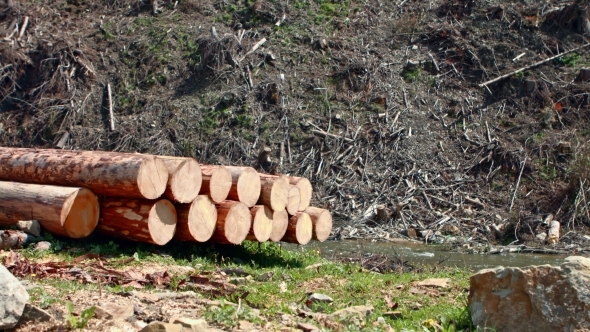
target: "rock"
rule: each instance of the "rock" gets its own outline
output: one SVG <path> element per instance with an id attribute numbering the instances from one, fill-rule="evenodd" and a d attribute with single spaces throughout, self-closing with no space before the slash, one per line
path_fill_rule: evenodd
<path id="1" fill-rule="evenodd" d="M 498 332 L 507 331 L 519 332 L 524 331 L 569 331 L 580 330 L 590 327 L 590 258 L 575 256 L 569 256 L 561 266 L 540 265 L 522 268 L 502 267 L 481 270 L 470 278 L 470 290 L 468 298 L 468 303 L 471 316 L 474 325 L 493 329 Z"/>
<path id="2" fill-rule="evenodd" d="M 385 317 L 387 317 L 393 319 L 401 318 L 402 316 L 402 312 L 400 311 L 389 311 L 391 312 L 386 312 L 382 315 Z"/>
<path id="3" fill-rule="evenodd" d="M 256 279 L 258 281 L 264 282 L 265 281 L 269 281 L 274 276 L 274 272 L 272 271 L 268 271 L 270 272 L 265 272 L 259 275 L 258 276 Z"/>
<path id="4" fill-rule="evenodd" d="M 304 268 L 307 270 L 309 270 L 313 269 L 318 268 L 324 265 L 324 263 L 318 263 L 310 265 Z"/>
<path id="5" fill-rule="evenodd" d="M 46 322 L 55 321 L 54 317 L 46 311 L 33 305 L 27 303 L 24 308 L 23 313 L 17 325 L 17 327 L 21 326 L 30 322 L 38 323 L 42 322 Z"/>
<path id="6" fill-rule="evenodd" d="M 332 303 L 333 301 L 334 300 L 330 297 L 326 295 L 318 293 L 312 293 L 308 298 L 308 302 L 315 303 Z"/>
<path id="7" fill-rule="evenodd" d="M 541 232 L 539 233 L 534 237 L 538 240 L 538 241 L 543 243 L 543 241 L 544 243 L 547 237 L 547 234 L 545 232 Z"/>
<path id="8" fill-rule="evenodd" d="M 183 332 L 205 332 L 210 330 L 206 321 L 202 319 L 197 319 L 177 317 L 173 317 L 170 321 L 171 324 L 175 324 L 183 326 Z"/>
<path id="9" fill-rule="evenodd" d="M 367 305 L 361 305 L 359 306 L 355 306 L 339 310 L 335 312 L 328 316 L 332 320 L 336 321 L 345 325 L 353 324 L 357 326 L 361 327 L 365 325 L 366 317 L 371 314 L 374 309 L 373 306 Z"/>
<path id="10" fill-rule="evenodd" d="M 22 283 L 16 278 L 0 263 L 0 330 L 12 328 L 18 323 L 23 313 L 25 306 L 29 299 L 29 295 Z"/>
<path id="11" fill-rule="evenodd" d="M 30 220 L 26 221 L 20 221 L 17 223 L 17 227 L 21 230 L 25 232 L 34 236 L 39 237 L 41 234 L 41 228 L 39 222 L 36 220 Z"/>
<path id="12" fill-rule="evenodd" d="M 297 329 L 307 332 L 319 331 L 319 328 L 311 324 L 303 323 L 297 323 Z"/>
<path id="13" fill-rule="evenodd" d="M 242 320 L 241 319 L 238 323 L 239 329 L 245 331 L 252 331 L 256 329 L 255 325 L 248 321 Z"/>
<path id="14" fill-rule="evenodd" d="M 239 278 L 234 278 L 229 281 L 229 283 L 236 285 L 243 285 L 247 283 L 247 279 L 243 277 L 237 277 Z"/>
<path id="15" fill-rule="evenodd" d="M 39 251 L 46 251 L 50 249 L 51 247 L 51 243 L 47 241 L 39 241 L 41 242 L 37 242 L 34 247 L 34 250 Z"/>
<path id="16" fill-rule="evenodd" d="M 102 319 L 107 319 L 111 320 L 120 321 L 125 320 L 134 315 L 134 307 L 129 305 L 127 306 L 120 306 L 113 303 L 107 303 L 96 306 L 94 314 L 97 318 Z"/>
<path id="17" fill-rule="evenodd" d="M 221 271 L 228 275 L 234 275 L 238 277 L 244 277 L 250 275 L 250 274 L 246 272 L 241 268 L 226 268 L 228 269 L 224 269 Z"/>
<path id="18" fill-rule="evenodd" d="M 434 287 L 441 288 L 445 288 L 449 287 L 450 278 L 430 278 L 416 283 L 417 286 Z"/>
<path id="19" fill-rule="evenodd" d="M 161 322 L 153 322 L 142 328 L 140 332 L 182 332 L 184 326 L 177 324 L 165 323 Z"/>

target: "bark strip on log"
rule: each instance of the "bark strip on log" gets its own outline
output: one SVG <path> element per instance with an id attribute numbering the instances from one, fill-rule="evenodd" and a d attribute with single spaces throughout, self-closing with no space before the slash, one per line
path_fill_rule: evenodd
<path id="1" fill-rule="evenodd" d="M 191 204 L 175 204 L 178 216 L 176 232 L 174 236 L 174 240 L 205 242 L 211 238 L 215 229 L 217 221 L 217 210 L 212 200 L 206 195 L 199 195 Z"/>
<path id="2" fill-rule="evenodd" d="M 202 178 L 201 170 L 198 162 L 192 158 L 173 157 L 163 156 L 158 156 L 157 158 L 162 159 L 166 166 L 169 174 L 169 176 L 164 196 L 165 197 L 174 202 L 183 203 L 192 203 L 199 194 L 201 188 Z"/>
<path id="3" fill-rule="evenodd" d="M 120 238 L 159 245 L 165 245 L 172 239 L 175 233 L 177 221 L 177 212 L 173 204 L 168 199 L 152 200 L 126 199 L 124 198 L 108 197 L 101 200 L 101 216 L 96 231 L 98 233 Z"/>
<path id="4" fill-rule="evenodd" d="M 257 205 L 249 209 L 251 213 L 252 219 L 252 225 L 248 235 L 245 239 L 261 242 L 267 241 L 270 237 L 272 229 L 272 225 L 273 211 L 269 207 L 262 205 Z"/>
<path id="5" fill-rule="evenodd" d="M 211 198 L 213 202 L 218 203 L 227 199 L 232 187 L 232 174 L 225 166 L 219 166 L 201 165 L 202 177 L 202 184 L 200 192 L 201 195 L 207 195 Z"/>
<path id="6" fill-rule="evenodd" d="M 276 211 L 285 209 L 287 205 L 289 192 L 290 189 L 288 177 L 281 175 L 276 175 L 260 174 L 261 186 L 260 197 L 257 203 L 269 206 L 272 210 Z"/>
<path id="7" fill-rule="evenodd" d="M 153 156 L 136 154 L 109 152 L 76 151 L 68 150 L 9 148 L 0 147 L 0 180 L 26 183 L 78 187 L 86 187 L 96 194 L 108 196 L 147 199 L 157 199 L 164 193 L 168 179 L 168 173 L 165 163 L 160 159 Z"/>
<path id="8" fill-rule="evenodd" d="M 44 229 L 53 234 L 74 238 L 85 238 L 93 232 L 98 222 L 99 216 L 99 204 L 97 196 L 90 189 L 75 187 L 65 187 L 0 181 L 0 225 L 14 225 L 23 220 L 37 220 Z"/>
<path id="9" fill-rule="evenodd" d="M 227 200 L 220 203 L 216 204 L 218 214 L 216 228 L 211 239 L 212 242 L 228 244 L 241 244 L 246 238 L 252 225 L 252 217 L 249 208 L 243 202 L 229 201 Z"/>
<path id="10" fill-rule="evenodd" d="M 300 190 L 298 187 L 294 186 L 290 186 L 290 188 L 288 194 L 288 200 L 286 208 L 287 212 L 291 215 L 293 215 L 297 213 L 299 209 L 301 199 Z"/>
<path id="11" fill-rule="evenodd" d="M 309 180 L 305 178 L 301 177 L 295 177 L 291 176 L 293 177 L 289 177 L 289 183 L 299 188 L 300 192 L 300 205 L 298 211 L 303 211 L 310 206 L 313 192 L 312 186 Z"/>
<path id="12" fill-rule="evenodd" d="M 254 168 L 250 167 L 224 166 L 230 171 L 232 178 L 232 185 L 227 198 L 230 200 L 239 201 L 243 203 L 248 207 L 254 206 L 258 200 L 260 195 L 261 187 L 260 177 Z"/>
<path id="13" fill-rule="evenodd" d="M 313 226 L 313 239 L 318 241 L 323 242 L 327 240 L 332 230 L 333 222 L 331 214 L 329 210 L 319 208 L 315 207 L 309 207 L 304 211 L 310 216 Z"/>
<path id="14" fill-rule="evenodd" d="M 297 214 L 292 216 L 289 220 L 287 230 L 284 236 L 281 241 L 290 243 L 294 243 L 298 244 L 303 245 L 307 244 L 312 238 L 313 234 L 313 227 L 312 222 L 310 217 L 307 213 L 303 212 L 298 212 Z"/>
<path id="15" fill-rule="evenodd" d="M 272 224 L 272 230 L 269 239 L 274 242 L 279 242 L 284 237 L 287 230 L 289 220 L 289 216 L 287 210 L 282 210 L 278 211 L 273 211 Z"/>

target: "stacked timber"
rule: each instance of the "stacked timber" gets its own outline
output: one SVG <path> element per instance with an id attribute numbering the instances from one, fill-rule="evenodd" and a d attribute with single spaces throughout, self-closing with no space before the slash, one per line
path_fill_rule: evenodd
<path id="1" fill-rule="evenodd" d="M 305 245 L 311 240 L 326 241 L 333 227 L 330 211 L 311 206 L 312 186 L 308 179 L 280 174 L 262 174 L 251 167 L 228 165 L 203 165 L 193 158 L 115 152 L 12 148 L 0 147 L 0 226 L 11 226 L 22 220 L 38 220 L 44 230 L 57 235 L 73 238 L 83 238 L 95 233 L 111 237 L 162 245 L 171 241 L 210 242 L 237 245 L 245 240 L 258 241 L 289 242 Z"/>

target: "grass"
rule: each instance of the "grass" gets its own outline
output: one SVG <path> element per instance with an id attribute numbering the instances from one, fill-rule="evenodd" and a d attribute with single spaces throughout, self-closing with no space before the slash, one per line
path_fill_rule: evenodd
<path id="1" fill-rule="evenodd" d="M 44 240 L 50 240 L 55 247 L 44 254 L 27 249 L 22 250 L 23 255 L 33 261 L 38 259 L 70 262 L 75 258 L 86 253 L 97 253 L 114 259 L 135 258 L 124 265 L 140 268 L 146 264 L 160 266 L 164 270 L 168 266 L 190 266 L 197 269 L 200 273 L 221 268 L 239 268 L 252 276 L 250 281 L 238 286 L 238 290 L 248 295 L 241 299 L 244 310 L 236 312 L 235 305 L 227 305 L 224 301 L 238 302 L 236 297 L 228 296 L 220 298 L 222 305 L 208 309 L 204 314 L 207 320 L 228 328 L 236 327 L 239 320 L 248 320 L 254 323 L 261 323 L 258 315 L 252 315 L 252 310 L 259 309 L 262 319 L 270 321 L 278 319 L 284 314 L 295 316 L 294 306 L 304 304 L 308 294 L 315 292 L 327 295 L 334 299 L 334 303 L 311 307 L 326 314 L 345 308 L 358 305 L 373 305 L 374 311 L 367 319 L 365 327 L 347 326 L 348 331 L 377 331 L 382 329 L 373 325 L 383 319 L 398 331 L 434 331 L 433 322 L 446 327 L 445 331 L 461 330 L 470 327 L 470 320 L 466 308 L 468 272 L 460 269 L 448 269 L 434 273 L 393 273 L 381 274 L 368 271 L 355 264 L 345 264 L 322 259 L 318 250 L 304 249 L 288 251 L 273 243 L 260 244 L 247 241 L 240 246 L 204 245 L 192 245 L 156 247 L 151 245 L 95 239 L 66 241 L 48 236 Z M 32 301 L 44 308 L 56 304 L 66 304 L 63 299 L 66 294 L 83 289 L 96 289 L 97 285 L 64 280 L 57 278 L 46 278 L 34 281 L 42 286 L 31 290 Z M 413 283 L 428 278 L 452 278 L 450 289 L 440 291 L 413 287 Z M 181 281 L 189 278 L 188 274 L 174 276 L 169 288 L 173 290 L 180 290 Z M 386 312 L 394 310 L 387 305 L 393 302 L 399 304 L 395 310 L 401 311 L 401 318 L 396 319 L 384 316 Z M 120 286 L 103 286 L 101 290 L 109 292 L 126 291 Z M 255 281 L 259 274 L 273 272 L 269 281 Z M 56 288 L 60 291 L 51 297 L 45 290 L 46 285 Z M 82 325 L 85 317 L 79 316 L 74 324 Z M 309 269 L 305 267 L 321 262 L 319 267 Z M 308 323 L 319 324 L 308 318 Z"/>

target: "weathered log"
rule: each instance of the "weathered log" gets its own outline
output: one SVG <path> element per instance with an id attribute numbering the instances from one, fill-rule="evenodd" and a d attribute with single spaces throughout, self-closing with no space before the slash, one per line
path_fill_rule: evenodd
<path id="1" fill-rule="evenodd" d="M 174 236 L 174 240 L 205 242 L 211 238 L 215 229 L 217 221 L 217 210 L 212 200 L 206 195 L 199 195 L 191 204 L 175 204 L 178 216 L 176 232 Z"/>
<path id="2" fill-rule="evenodd" d="M 290 243 L 294 243 L 298 244 L 303 245 L 307 244 L 312 238 L 313 234 L 313 227 L 312 222 L 310 217 L 307 213 L 303 212 L 298 212 L 297 214 L 292 216 L 289 220 L 287 230 L 284 236 L 281 241 Z"/>
<path id="3" fill-rule="evenodd" d="M 298 187 L 294 186 L 291 185 L 288 194 L 288 200 L 286 208 L 287 212 L 291 215 L 293 215 L 297 213 L 299 209 L 301 199 L 300 190 Z"/>
<path id="4" fill-rule="evenodd" d="M 232 178 L 232 185 L 227 198 L 228 200 L 239 201 L 243 203 L 248 207 L 254 206 L 258 200 L 260 195 L 261 187 L 260 177 L 254 168 L 249 167 L 225 166 L 230 171 Z"/>
<path id="5" fill-rule="evenodd" d="M 590 81 L 590 68 L 581 68 L 579 73 L 575 79 L 574 78 L 574 82 L 578 83 L 582 82 L 586 82 Z"/>
<path id="6" fill-rule="evenodd" d="M 377 205 L 376 208 L 376 216 L 377 220 L 384 222 L 388 221 L 391 217 L 391 211 L 384 205 Z"/>
<path id="7" fill-rule="evenodd" d="M 168 199 L 152 200 L 129 199 L 113 197 L 106 197 L 101 202 L 101 216 L 96 231 L 97 233 L 119 238 L 159 245 L 165 245 L 172 239 L 175 233 L 177 221 L 177 212 L 173 204 Z"/>
<path id="8" fill-rule="evenodd" d="M 556 244 L 559 242 L 560 234 L 560 225 L 559 221 L 555 220 L 552 220 L 549 225 L 549 227 L 547 241 L 548 244 Z"/>
<path id="9" fill-rule="evenodd" d="M 288 201 L 288 196 L 290 188 L 288 177 L 281 175 L 276 175 L 260 174 L 261 188 L 260 197 L 258 201 L 258 204 L 266 205 L 275 211 L 282 210 L 286 208 Z"/>
<path id="10" fill-rule="evenodd" d="M 313 192 L 312 186 L 309 180 L 305 178 L 301 177 L 295 177 L 291 176 L 289 179 L 289 183 L 299 188 L 300 192 L 300 205 L 298 211 L 303 211 L 310 206 Z"/>
<path id="11" fill-rule="evenodd" d="M 202 176 L 199 163 L 194 158 L 159 156 L 157 157 L 163 160 L 167 168 L 169 175 L 164 197 L 174 202 L 183 203 L 192 203 L 198 195 L 201 188 L 202 180 Z"/>
<path id="12" fill-rule="evenodd" d="M 230 201 L 227 200 L 216 204 L 218 214 L 216 228 L 211 239 L 212 242 L 228 244 L 241 244 L 246 239 L 252 224 L 252 217 L 249 209 L 246 204 L 242 202 Z"/>
<path id="13" fill-rule="evenodd" d="M 51 233 L 72 238 L 85 238 L 93 232 L 98 222 L 99 216 L 99 203 L 96 195 L 90 189 L 75 187 L 65 187 L 0 181 L 0 225 L 14 225 L 23 220 L 37 220 L 44 229 Z"/>
<path id="14" fill-rule="evenodd" d="M 304 212 L 310 216 L 313 226 L 313 239 L 318 241 L 323 242 L 327 240 L 332 230 L 333 222 L 331 214 L 328 210 L 315 207 L 308 207 Z"/>
<path id="15" fill-rule="evenodd" d="M 232 174 L 226 167 L 222 166 L 201 165 L 202 177 L 202 184 L 200 194 L 203 195 L 207 195 L 211 198 L 213 202 L 218 203 L 227 199 L 232 186 Z"/>
<path id="16" fill-rule="evenodd" d="M 249 209 L 251 213 L 252 219 L 252 225 L 250 230 L 246 239 L 261 242 L 267 241 L 270 237 L 272 230 L 272 225 L 273 211 L 269 207 L 262 205 L 257 205 Z"/>
<path id="17" fill-rule="evenodd" d="M 147 199 L 157 199 L 164 193 L 168 179 L 168 171 L 166 165 L 161 159 L 148 155 L 108 152 L 77 151 L 50 149 L 29 149 L 0 147 L 0 180 L 26 183 L 78 187 L 84 187 L 89 189 L 97 195 Z"/>
<path id="18" fill-rule="evenodd" d="M 272 226 L 272 230 L 269 239 L 274 242 L 279 242 L 284 237 L 287 230 L 289 220 L 289 216 L 287 211 L 283 209 L 278 211 L 273 211 Z"/>

